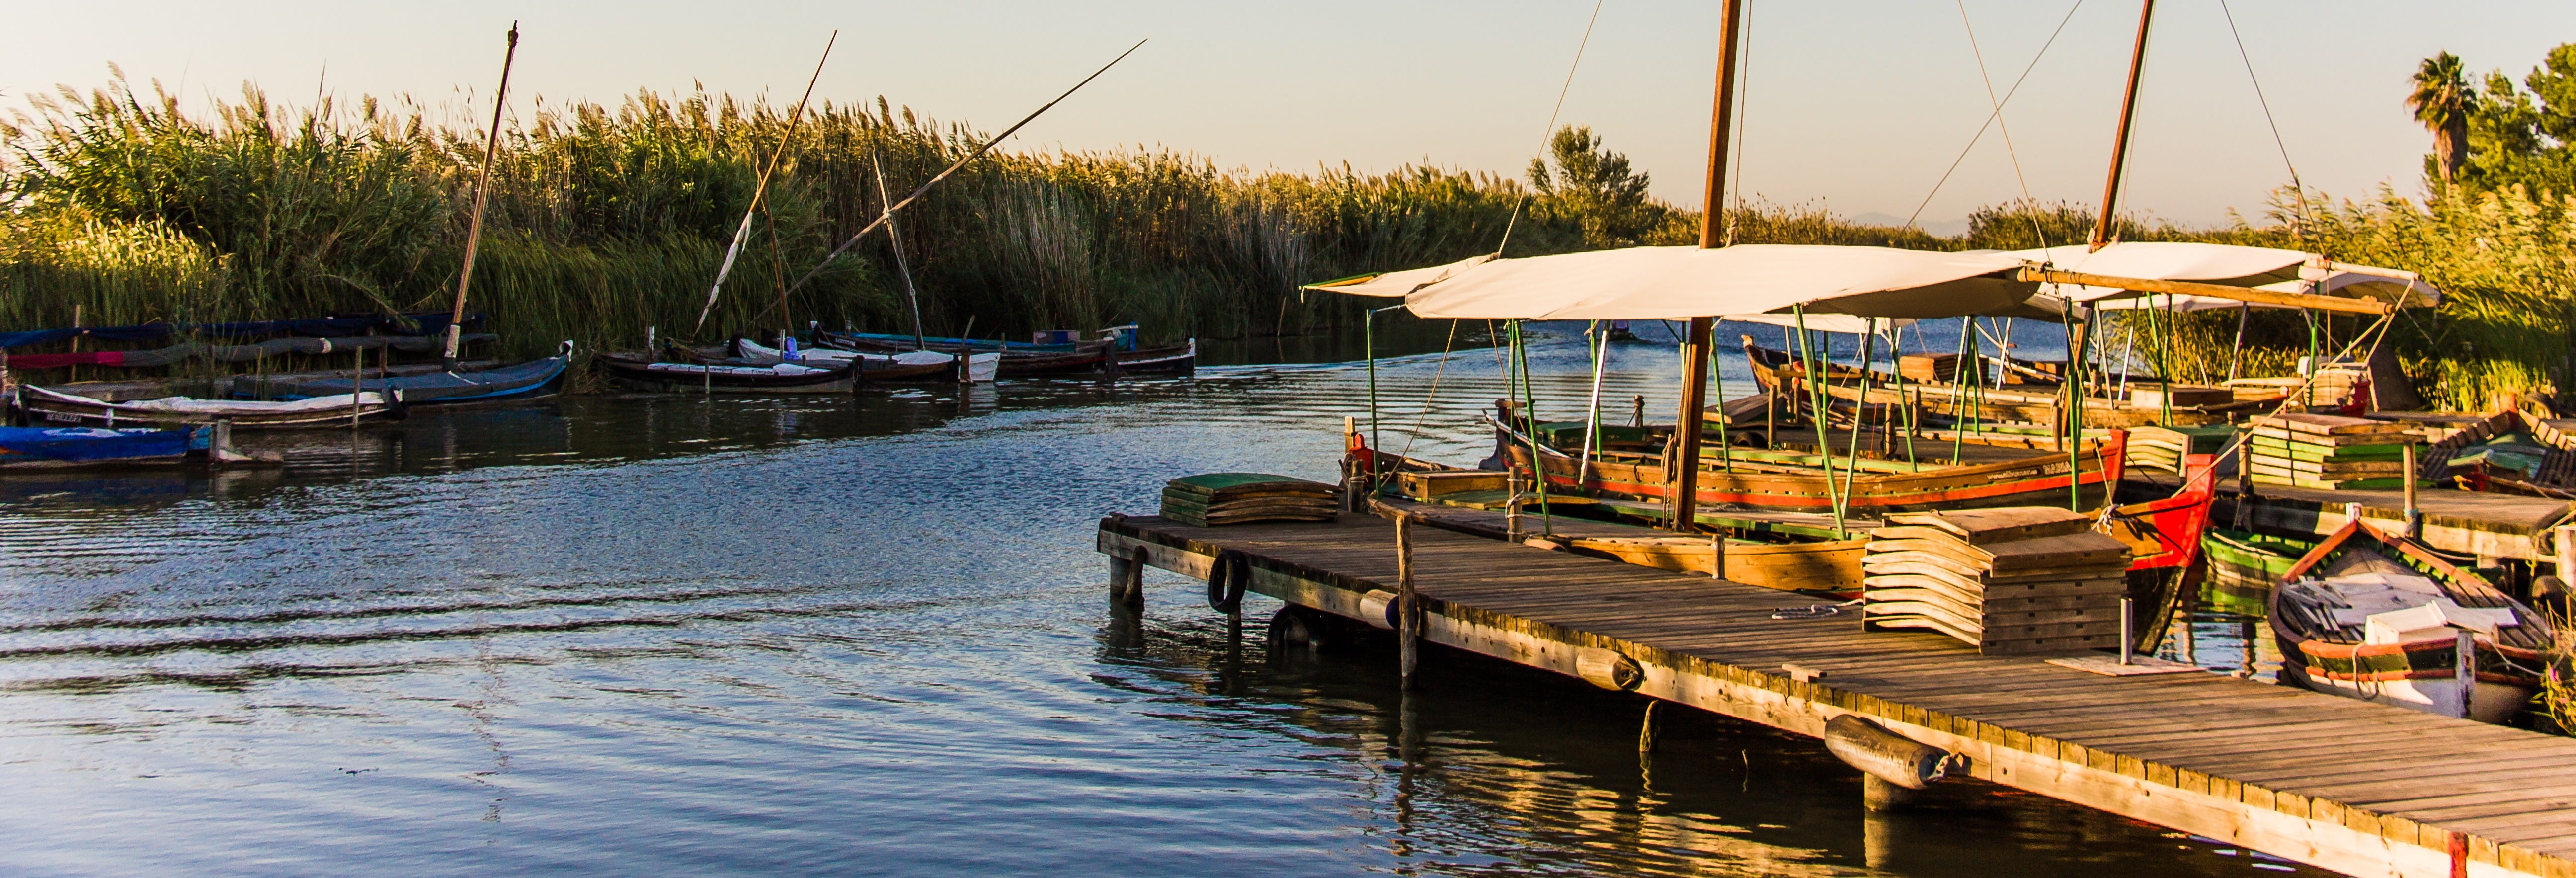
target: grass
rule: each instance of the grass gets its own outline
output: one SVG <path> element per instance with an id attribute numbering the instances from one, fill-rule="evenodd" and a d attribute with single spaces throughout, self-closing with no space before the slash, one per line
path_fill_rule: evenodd
<path id="1" fill-rule="evenodd" d="M 444 308 L 453 292 L 483 136 L 471 123 L 444 124 L 410 101 L 280 107 L 254 88 L 202 115 L 118 81 L 98 91 L 40 96 L 0 131 L 0 328 L 30 328 L 149 320 L 220 320 Z M 908 331 L 909 317 L 886 236 L 871 236 L 779 308 L 779 290 L 879 212 L 878 161 L 896 198 L 981 142 L 982 133 L 889 105 L 822 105 L 795 130 L 751 240 L 703 330 L 695 324 L 724 249 L 752 196 L 758 164 L 789 135 L 782 108 L 718 95 L 639 93 L 616 104 L 542 104 L 504 132 L 470 308 L 491 312 L 506 356 L 535 356 L 569 338 L 584 350 L 639 346 L 650 327 L 668 338 L 708 340 L 808 321 L 861 330 Z M 1141 323 L 1150 339 L 1299 335 L 1356 327 L 1359 303 L 1298 292 L 1297 284 L 1369 271 L 1437 264 L 1492 250 L 1511 224 L 1510 256 L 1584 250 L 1585 216 L 1513 178 L 1421 165 L 1372 174 L 1326 166 L 1307 172 L 1228 170 L 1194 153 L 1138 150 L 998 152 L 968 167 L 901 216 L 901 232 L 930 333 L 1020 337 L 1030 330 Z M 2288 195 L 2257 223 L 2198 229 L 2122 220 L 2119 237 L 2280 246 L 2423 273 L 2451 296 L 2437 313 L 2407 313 L 2391 338 L 2406 369 L 2435 406 L 2487 410 L 2512 395 L 2566 388 L 2576 229 L 2567 200 L 2519 193 L 2445 192 L 2420 203 L 2385 192 L 2361 202 Z M 1755 203 L 1728 212 L 1733 242 L 1879 245 L 1923 249 L 2008 249 L 2083 241 L 2093 218 L 2082 204 L 2013 202 L 1979 209 L 1958 237 L 1849 222 L 1817 204 Z M 2172 364 L 2188 380 L 2224 377 L 2238 328 L 2233 312 L 2185 316 L 2173 330 Z M 2310 325 L 2296 313 L 2258 312 L 2248 322 L 2239 374 L 2283 374 L 2309 349 Z M 1699 213 L 1655 204 L 1661 218 L 1640 243 L 1694 243 Z M 2318 327 L 2326 346 L 2359 330 L 2348 317 Z"/>

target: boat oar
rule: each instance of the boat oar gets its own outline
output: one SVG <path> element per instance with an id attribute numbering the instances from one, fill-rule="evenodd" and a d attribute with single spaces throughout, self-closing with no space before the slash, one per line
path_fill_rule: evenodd
<path id="1" fill-rule="evenodd" d="M 885 209 L 879 216 L 825 256 L 817 265 L 789 287 L 790 294 L 807 284 L 835 259 L 876 229 L 886 224 L 894 214 L 923 196 L 931 189 L 969 163 L 984 155 L 1024 126 L 1110 69 L 1146 42 L 1141 40 L 1133 46 L 1056 98 L 1031 113 L 922 184 L 904 199 Z"/>

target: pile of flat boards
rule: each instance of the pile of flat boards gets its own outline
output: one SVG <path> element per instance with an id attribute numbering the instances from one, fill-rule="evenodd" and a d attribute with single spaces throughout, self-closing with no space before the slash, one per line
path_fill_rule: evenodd
<path id="1" fill-rule="evenodd" d="M 2145 426 L 2130 428 L 2126 451 L 2128 464 L 2179 473 L 2185 456 L 2191 454 L 2215 454 L 2224 449 L 2226 442 L 2233 434 L 2233 428 L 2221 425 L 2194 427 L 2171 427 Z"/>
<path id="2" fill-rule="evenodd" d="M 1284 476 L 1255 473 L 1211 473 L 1171 480 L 1162 491 L 1162 517 L 1184 524 L 1199 527 L 1273 521 L 1328 521 L 1338 512 L 1340 493 L 1334 486 Z"/>
<path id="3" fill-rule="evenodd" d="M 2282 414 L 2255 419 L 2248 447 L 2251 479 L 2257 483 L 2329 490 L 2401 488 L 2410 474 L 2404 473 L 2404 446 L 2421 440 L 2405 423 L 2316 414 Z"/>
<path id="4" fill-rule="evenodd" d="M 1928 629 L 1956 637 L 1989 655 L 2061 652 L 2118 647 L 2120 632 L 2119 609 L 2131 552 L 2112 536 L 2091 531 L 2091 517 L 2057 507 L 2011 507 L 1889 515 L 1873 535 L 1862 560 L 1864 629 Z"/>

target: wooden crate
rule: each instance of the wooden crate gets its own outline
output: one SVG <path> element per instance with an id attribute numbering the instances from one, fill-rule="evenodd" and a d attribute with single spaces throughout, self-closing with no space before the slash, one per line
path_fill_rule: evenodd
<path id="1" fill-rule="evenodd" d="M 2228 388 L 2179 385 L 2169 386 L 2143 386 L 2130 389 L 2129 405 L 2133 408 L 2148 409 L 2161 409 L 2169 404 L 2174 407 L 2183 407 L 2230 404 L 2236 400 L 2235 392 Z"/>
<path id="2" fill-rule="evenodd" d="M 1927 355 L 1906 355 L 1899 358 L 1899 373 L 1905 378 L 1913 381 L 1956 383 L 1963 358 L 1956 354 L 1931 354 Z"/>
<path id="3" fill-rule="evenodd" d="M 1508 474 L 1502 471 L 1462 470 L 1434 472 L 1405 472 L 1398 475 L 1401 489 L 1405 496 L 1419 500 L 1426 500 L 1448 494 L 1478 491 L 1509 491 Z"/>

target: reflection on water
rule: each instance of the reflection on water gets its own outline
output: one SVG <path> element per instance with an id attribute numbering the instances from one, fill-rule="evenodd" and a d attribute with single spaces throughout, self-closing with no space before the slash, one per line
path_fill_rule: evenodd
<path id="1" fill-rule="evenodd" d="M 1177 578 L 1155 574 L 1141 619 L 1108 612 L 1093 525 L 1105 511 L 1149 508 L 1161 481 L 1179 473 L 1247 469 L 1329 478 L 1343 416 L 1367 417 L 1363 368 L 1250 365 L 1151 382 L 1036 381 L 801 399 L 600 396 L 491 409 L 426 410 L 387 430 L 243 437 L 288 458 L 284 470 L 0 478 L 0 778 L 14 870 L 50 873 L 1000 873 L 1863 874 L 2240 874 L 2283 865 L 2117 818 L 1975 783 L 1946 788 L 1913 812 L 1865 815 L 1856 776 L 1812 742 L 1713 717 L 1668 714 L 1660 752 L 1641 760 L 1634 748 L 1641 701 L 1466 655 L 1434 654 L 1421 693 L 1398 692 L 1386 649 L 1266 656 L 1262 603 L 1233 631 Z M 1432 349 L 1382 363 L 1380 430 L 1418 455 L 1464 462 L 1484 453 L 1472 417 L 1501 390 L 1489 348 Z M 1542 409 L 1574 417 L 1589 386 L 1578 328 L 1556 327 L 1534 352 Z M 1671 406 L 1668 346 L 1614 345 L 1610 392 Z"/>

